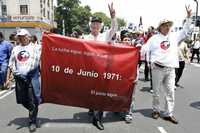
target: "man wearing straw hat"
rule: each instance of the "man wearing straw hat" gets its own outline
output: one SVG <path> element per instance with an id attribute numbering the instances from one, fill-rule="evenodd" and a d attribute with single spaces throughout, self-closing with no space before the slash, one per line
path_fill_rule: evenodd
<path id="1" fill-rule="evenodd" d="M 191 30 L 190 29 L 191 21 L 190 16 L 191 18 L 191 10 L 188 5 L 187 7 L 186 5 L 187 18 L 182 30 L 180 32 L 174 33 L 170 33 L 170 30 L 173 24 L 173 22 L 169 20 L 165 19 L 161 21 L 160 22 L 157 29 L 159 33 L 153 36 L 148 40 L 147 45 L 145 45 L 142 49 L 146 51 L 148 56 L 150 57 L 149 59 L 151 63 L 152 72 L 153 94 L 153 109 L 152 118 L 157 119 L 160 117 L 159 98 L 159 90 L 163 85 L 165 100 L 165 107 L 163 115 L 163 119 L 167 121 L 169 121 L 175 124 L 178 124 L 178 119 L 177 121 L 173 114 L 175 99 L 174 93 L 175 85 L 175 68 L 179 68 L 178 59 L 178 46 L 179 42 L 188 36 Z"/>

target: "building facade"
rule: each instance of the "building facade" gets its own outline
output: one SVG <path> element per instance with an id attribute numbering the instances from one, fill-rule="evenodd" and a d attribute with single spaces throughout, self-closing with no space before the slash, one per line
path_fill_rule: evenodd
<path id="1" fill-rule="evenodd" d="M 17 30 L 17 29 L 24 28 L 28 29 L 31 33 L 36 35 L 41 38 L 42 31 L 55 27 L 54 16 L 54 7 L 53 0 L 0 0 L 0 31 L 4 33 L 6 39 L 8 39 L 9 35 Z"/>

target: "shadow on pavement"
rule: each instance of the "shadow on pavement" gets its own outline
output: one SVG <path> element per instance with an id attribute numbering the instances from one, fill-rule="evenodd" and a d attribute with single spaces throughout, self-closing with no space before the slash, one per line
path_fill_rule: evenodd
<path id="1" fill-rule="evenodd" d="M 88 114 L 86 113 L 88 112 L 81 112 L 79 113 L 75 113 L 73 116 L 73 118 L 59 119 L 42 118 L 40 116 L 38 119 L 38 125 L 40 126 L 46 123 L 90 123 Z M 17 131 L 18 130 L 22 128 L 30 126 L 27 124 L 29 124 L 29 120 L 26 116 L 26 119 L 25 117 L 23 118 L 16 118 L 8 123 L 7 125 L 10 126 L 14 125 L 18 125 L 20 127 L 17 127 Z"/>
<path id="2" fill-rule="evenodd" d="M 15 119 L 11 121 L 6 125 L 8 126 L 17 125 L 19 126 L 15 129 L 18 130 L 22 128 L 28 127 L 28 121 L 29 123 L 28 118 L 15 118 Z"/>
<path id="3" fill-rule="evenodd" d="M 140 110 L 135 110 L 134 113 L 140 113 L 145 117 L 153 118 L 152 117 L 151 115 L 153 111 L 152 109 L 138 109 Z"/>
<path id="4" fill-rule="evenodd" d="M 70 123 L 68 124 L 73 123 L 85 123 L 87 124 L 92 123 L 92 116 L 88 116 L 88 113 L 86 112 L 78 112 L 80 113 L 75 113 L 73 116 L 73 118 L 59 119 L 42 118 L 40 116 L 38 119 L 37 127 L 41 127 L 43 125 L 47 123 L 67 123 L 65 124 Z M 8 123 L 7 126 L 11 126 L 14 125 L 19 126 L 15 129 L 17 130 L 21 130 L 19 129 L 25 128 L 29 126 L 29 119 L 26 117 L 22 118 L 16 118 Z M 103 122 L 113 122 L 120 121 L 120 117 L 111 112 L 107 112 L 109 113 L 105 113 L 105 117 L 103 118 Z"/>
<path id="5" fill-rule="evenodd" d="M 190 106 L 199 110 L 200 110 L 200 101 L 192 103 L 191 102 Z"/>
<path id="6" fill-rule="evenodd" d="M 147 92 L 152 93 L 150 92 L 151 88 L 151 87 L 141 87 L 143 88 L 139 90 L 143 92 Z"/>
<path id="7" fill-rule="evenodd" d="M 116 113 L 112 112 L 106 112 L 105 115 L 104 119 L 103 117 L 103 122 L 106 123 L 113 122 L 117 122 L 122 121 L 122 118 L 121 113 L 115 112 Z"/>
<path id="8" fill-rule="evenodd" d="M 140 78 L 137 80 L 144 82 L 149 82 L 151 80 L 145 80 L 145 78 Z"/>

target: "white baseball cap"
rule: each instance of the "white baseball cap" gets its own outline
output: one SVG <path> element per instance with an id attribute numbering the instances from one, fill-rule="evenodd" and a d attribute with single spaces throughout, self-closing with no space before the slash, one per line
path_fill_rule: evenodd
<path id="1" fill-rule="evenodd" d="M 23 36 L 27 35 L 30 36 L 30 32 L 29 34 L 28 30 L 24 29 L 20 29 L 18 30 L 16 35 L 19 36 Z"/>

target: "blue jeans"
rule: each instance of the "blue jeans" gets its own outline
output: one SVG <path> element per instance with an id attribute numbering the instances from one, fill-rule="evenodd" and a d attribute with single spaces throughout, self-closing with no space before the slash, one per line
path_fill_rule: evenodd
<path id="1" fill-rule="evenodd" d="M 3 86 L 6 81 L 7 74 L 8 64 L 6 63 L 2 63 L 4 64 L 0 64 L 0 86 Z"/>

